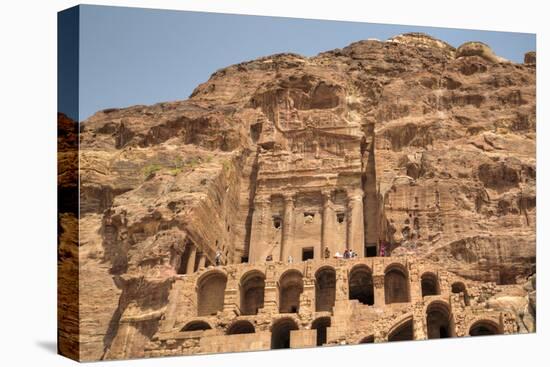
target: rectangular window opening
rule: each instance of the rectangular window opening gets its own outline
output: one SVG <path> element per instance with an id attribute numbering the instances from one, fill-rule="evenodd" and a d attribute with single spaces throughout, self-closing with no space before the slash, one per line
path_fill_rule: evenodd
<path id="1" fill-rule="evenodd" d="M 314 257 L 314 251 L 313 247 L 308 247 L 310 248 L 306 248 L 302 249 L 302 261 L 304 261 L 315 258 Z"/>
<path id="2" fill-rule="evenodd" d="M 273 226 L 275 229 L 279 229 L 281 227 L 282 223 L 282 221 L 280 217 L 278 216 L 273 216 L 272 218 L 273 222 Z"/>
<path id="3" fill-rule="evenodd" d="M 376 257 L 377 255 L 377 247 L 375 246 L 369 246 L 367 247 L 366 248 L 366 257 Z"/>

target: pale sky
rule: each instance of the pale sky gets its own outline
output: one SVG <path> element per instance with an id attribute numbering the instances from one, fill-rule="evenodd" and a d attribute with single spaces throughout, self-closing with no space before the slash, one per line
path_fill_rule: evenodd
<path id="1" fill-rule="evenodd" d="M 535 34 L 364 23 L 211 13 L 81 5 L 79 33 L 79 109 L 69 105 L 70 98 L 60 96 L 59 109 L 80 121 L 103 109 L 186 99 L 197 85 L 207 80 L 216 70 L 230 65 L 281 52 L 292 52 L 307 56 L 313 56 L 321 52 L 346 46 L 353 42 L 370 38 L 385 40 L 395 35 L 408 32 L 423 32 L 440 39 L 456 47 L 467 41 L 480 41 L 490 45 L 496 54 L 515 62 L 523 62 L 524 53 L 535 49 Z M 65 32 L 58 37 L 69 37 Z"/>

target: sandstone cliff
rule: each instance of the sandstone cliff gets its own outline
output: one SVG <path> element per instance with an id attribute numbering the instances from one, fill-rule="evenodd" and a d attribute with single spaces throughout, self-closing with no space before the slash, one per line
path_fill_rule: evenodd
<path id="1" fill-rule="evenodd" d="M 372 170 L 368 173 L 366 221 L 370 222 L 365 242 L 388 243 L 393 256 L 405 256 L 432 261 L 464 278 L 507 286 L 491 301 L 493 305 L 525 316 L 524 331 L 534 331 L 534 285 L 522 286 L 535 271 L 536 178 L 535 143 L 535 56 L 531 53 L 524 64 L 514 64 L 495 55 L 487 45 L 471 42 L 456 49 L 446 43 L 421 34 L 403 34 L 387 41 L 362 41 L 309 58 L 294 54 L 273 55 L 218 70 L 185 101 L 100 111 L 80 125 L 80 147 L 80 308 L 81 358 L 87 360 L 107 357 L 124 311 L 132 306 L 136 316 L 149 320 L 140 331 L 142 343 L 136 343 L 135 357 L 155 333 L 167 303 L 171 280 L 177 273 L 186 240 L 198 245 L 208 264 L 213 262 L 216 249 L 222 249 L 224 264 L 246 262 L 250 243 L 250 224 L 260 167 L 296 149 L 289 138 L 291 131 L 332 127 L 356 139 L 351 144 L 361 145 L 362 156 L 342 155 L 342 159 Z"/>

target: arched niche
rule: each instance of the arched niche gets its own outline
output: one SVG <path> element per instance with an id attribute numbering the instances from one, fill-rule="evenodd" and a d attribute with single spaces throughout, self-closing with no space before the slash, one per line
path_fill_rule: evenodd
<path id="1" fill-rule="evenodd" d="M 502 333 L 500 326 L 495 322 L 491 320 L 478 320 L 470 326 L 469 330 L 468 335 L 473 336 L 480 336 L 497 335 Z"/>
<path id="2" fill-rule="evenodd" d="M 440 294 L 440 290 L 438 278 L 436 274 L 430 272 L 422 273 L 421 280 L 421 285 L 422 297 L 429 296 L 438 295 Z"/>
<path id="3" fill-rule="evenodd" d="M 192 321 L 186 324 L 181 330 L 185 332 L 190 331 L 195 331 L 206 330 L 211 329 L 211 327 L 207 322 L 199 320 L 195 320 L 197 321 Z"/>
<path id="4" fill-rule="evenodd" d="M 198 316 L 205 316 L 216 315 L 218 312 L 223 310 L 224 300 L 224 295 L 227 282 L 227 278 L 224 273 L 217 271 L 212 271 L 200 277 L 197 286 L 197 302 Z"/>
<path id="5" fill-rule="evenodd" d="M 256 315 L 259 309 L 264 307 L 265 274 L 259 271 L 250 271 L 242 276 L 240 283 L 240 309 L 242 315 Z"/>
<path id="6" fill-rule="evenodd" d="M 385 271 L 384 282 L 385 300 L 385 304 L 410 302 L 408 273 L 403 266 L 396 264 L 387 267 Z"/>
<path id="7" fill-rule="evenodd" d="M 351 270 L 349 276 L 349 300 L 357 300 L 361 303 L 367 305 L 374 305 L 374 292 L 372 272 L 368 266 L 364 265 L 355 265 Z"/>
<path id="8" fill-rule="evenodd" d="M 392 342 L 393 341 L 407 341 L 414 340 L 414 333 L 412 317 L 397 326 L 392 330 L 390 332 L 388 336 L 388 341 Z"/>
<path id="9" fill-rule="evenodd" d="M 315 277 L 315 284 L 316 288 L 315 292 L 316 310 L 318 312 L 327 311 L 331 312 L 335 302 L 336 278 L 336 273 L 333 267 L 323 267 L 316 272 Z"/>
<path id="10" fill-rule="evenodd" d="M 279 313 L 297 313 L 299 310 L 300 296 L 303 291 L 303 276 L 298 270 L 289 270 L 282 275 L 279 281 Z"/>
<path id="11" fill-rule="evenodd" d="M 298 330 L 298 326 L 294 320 L 289 318 L 285 318 L 277 320 L 273 324 L 271 330 L 271 349 L 281 349 L 290 348 L 290 332 L 293 330 Z"/>
<path id="12" fill-rule="evenodd" d="M 463 282 L 454 282 L 451 287 L 451 292 L 454 294 L 462 294 L 463 300 L 465 305 L 468 306 L 470 305 L 469 298 L 466 286 Z"/>
<path id="13" fill-rule="evenodd" d="M 327 343 L 327 328 L 331 326 L 331 321 L 330 317 L 320 317 L 313 321 L 312 325 L 312 329 L 314 329 L 317 331 L 316 344 L 317 346 L 321 346 Z"/>
<path id="14" fill-rule="evenodd" d="M 455 333 L 452 317 L 449 306 L 445 302 L 435 301 L 428 306 L 426 310 L 426 317 L 427 333 L 428 339 L 434 339 L 454 337 Z"/>
<path id="15" fill-rule="evenodd" d="M 239 320 L 237 321 L 236 321 L 228 327 L 227 331 L 227 335 L 244 334 L 255 333 L 255 328 L 253 324 L 249 321 L 247 320 Z"/>

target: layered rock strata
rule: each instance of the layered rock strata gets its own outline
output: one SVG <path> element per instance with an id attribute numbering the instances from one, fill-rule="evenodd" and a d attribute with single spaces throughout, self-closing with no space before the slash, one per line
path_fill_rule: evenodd
<path id="1" fill-rule="evenodd" d="M 80 300 L 78 311 L 79 359 L 88 360 L 201 353 L 535 331 L 536 302 L 534 298 L 536 197 L 535 124 L 535 53 L 528 53 L 521 65 L 500 58 L 486 45 L 472 41 L 457 48 L 423 34 L 404 34 L 385 41 L 362 41 L 309 58 L 294 54 L 277 54 L 218 70 L 185 101 L 101 111 L 79 125 L 80 218 L 78 251 L 62 257 L 60 267 L 78 257 Z M 358 257 L 344 261 L 332 258 L 352 249 Z M 60 290 L 70 280 L 60 279 Z"/>

